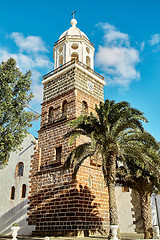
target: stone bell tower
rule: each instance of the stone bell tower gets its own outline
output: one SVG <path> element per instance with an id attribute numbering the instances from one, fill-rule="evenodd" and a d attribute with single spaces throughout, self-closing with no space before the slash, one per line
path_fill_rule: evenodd
<path id="1" fill-rule="evenodd" d="M 72 120 L 81 114 L 86 114 L 94 110 L 95 105 L 104 99 L 103 94 L 104 78 L 93 70 L 94 66 L 94 47 L 85 34 L 80 29 L 76 27 L 77 21 L 73 18 L 71 21 L 71 27 L 60 36 L 59 40 L 55 42 L 53 50 L 54 54 L 54 63 L 55 69 L 44 76 L 42 82 L 44 86 L 43 100 L 41 112 L 41 126 L 38 132 L 38 144 L 32 157 L 31 165 L 30 180 L 31 184 L 29 200 L 28 225 L 35 225 L 34 236 L 67 236 L 75 236 L 83 233 L 86 235 L 90 232 L 101 231 L 105 231 L 109 224 L 108 193 L 104 183 L 103 176 L 100 163 L 96 164 L 94 159 L 86 159 L 85 163 L 80 167 L 75 181 L 71 179 L 72 169 L 63 172 L 62 166 L 68 155 L 79 143 L 86 141 L 86 139 L 78 139 L 71 147 L 68 143 L 68 139 L 64 137 L 69 129 L 68 121 Z"/>

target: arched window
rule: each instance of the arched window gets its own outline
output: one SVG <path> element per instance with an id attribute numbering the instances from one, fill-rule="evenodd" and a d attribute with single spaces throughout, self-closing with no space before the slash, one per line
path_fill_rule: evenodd
<path id="1" fill-rule="evenodd" d="M 59 66 L 62 66 L 63 64 L 63 58 L 62 54 L 59 58 Z"/>
<path id="2" fill-rule="evenodd" d="M 16 187 L 12 186 L 11 191 L 10 199 L 13 200 L 15 199 L 15 188 Z"/>
<path id="3" fill-rule="evenodd" d="M 86 50 L 88 54 L 90 53 L 90 49 L 87 47 L 86 46 Z"/>
<path id="4" fill-rule="evenodd" d="M 19 162 L 16 167 L 15 177 L 16 175 L 16 177 L 19 176 L 23 176 L 24 167 L 24 163 L 23 162 Z"/>
<path id="5" fill-rule="evenodd" d="M 62 105 L 62 115 L 63 117 L 67 117 L 67 101 L 65 100 Z"/>
<path id="6" fill-rule="evenodd" d="M 86 58 L 86 64 L 89 68 L 90 66 L 90 57 L 88 55 Z"/>
<path id="7" fill-rule="evenodd" d="M 26 185 L 24 183 L 22 186 L 21 197 L 24 198 L 26 197 Z"/>
<path id="8" fill-rule="evenodd" d="M 83 101 L 82 104 L 82 114 L 87 114 L 88 112 L 88 106 L 86 101 Z"/>
<path id="9" fill-rule="evenodd" d="M 48 117 L 49 123 L 53 123 L 54 119 L 54 112 L 53 107 L 50 107 L 49 110 L 49 119 Z"/>
<path id="10" fill-rule="evenodd" d="M 59 53 L 61 53 L 63 51 L 63 47 L 62 45 L 59 49 Z"/>
<path id="11" fill-rule="evenodd" d="M 74 52 L 73 54 L 72 52 L 71 59 L 71 60 L 75 59 L 79 60 L 79 58 L 78 53 Z"/>

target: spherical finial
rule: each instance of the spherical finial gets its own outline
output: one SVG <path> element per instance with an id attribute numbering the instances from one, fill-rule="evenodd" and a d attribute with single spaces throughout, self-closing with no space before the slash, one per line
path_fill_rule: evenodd
<path id="1" fill-rule="evenodd" d="M 71 22 L 72 27 L 76 27 L 77 21 L 76 19 L 72 19 Z"/>

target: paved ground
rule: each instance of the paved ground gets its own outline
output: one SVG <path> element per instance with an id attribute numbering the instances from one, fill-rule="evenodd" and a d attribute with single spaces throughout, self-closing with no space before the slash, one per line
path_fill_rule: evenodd
<path id="1" fill-rule="evenodd" d="M 50 237 L 49 240 L 77 240 L 75 239 L 80 240 L 99 240 L 108 239 L 108 237 L 106 236 L 92 236 L 88 237 Z M 143 239 L 143 234 L 122 234 L 121 237 L 122 240 L 125 239 L 123 240 L 128 240 L 135 239 L 133 240 Z M 38 237 L 34 237 L 22 236 L 18 236 L 17 239 L 20 240 L 42 240 L 45 238 Z M 11 236 L 10 238 L 8 237 L 0 237 L 0 240 L 11 240 Z"/>

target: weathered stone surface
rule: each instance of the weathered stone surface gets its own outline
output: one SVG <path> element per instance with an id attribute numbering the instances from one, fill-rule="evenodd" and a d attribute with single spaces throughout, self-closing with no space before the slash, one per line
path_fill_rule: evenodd
<path id="1" fill-rule="evenodd" d="M 71 171 L 62 171 L 56 160 L 56 148 L 62 145 L 61 166 L 71 150 L 78 144 L 87 139 L 81 139 L 77 141 L 71 146 L 68 145 L 68 139 L 63 138 L 69 129 L 68 121 L 75 118 L 82 113 L 82 102 L 85 101 L 88 107 L 88 112 L 94 112 L 95 104 L 98 104 L 100 100 L 103 101 L 103 86 L 90 77 L 85 74 L 81 71 L 77 69 L 71 69 L 70 71 L 62 75 L 56 79 L 52 80 L 44 85 L 44 101 L 42 105 L 41 118 L 41 127 L 38 138 L 38 146 L 32 158 L 30 175 L 31 181 L 30 195 L 29 197 L 30 201 L 28 217 L 28 223 L 32 225 L 36 225 L 36 231 L 32 234 L 42 236 L 50 235 L 59 236 L 71 236 L 78 235 L 83 231 L 87 236 L 88 232 L 105 231 L 109 223 L 108 192 L 105 186 L 100 164 L 99 166 L 93 165 L 90 159 L 87 159 L 79 171 L 75 182 L 71 177 Z M 67 115 L 63 116 L 62 109 L 64 101 L 67 101 Z M 49 109 L 53 107 L 53 122 L 49 122 Z M 88 88 L 88 81 L 90 81 L 94 86 L 91 92 Z"/>
<path id="2" fill-rule="evenodd" d="M 60 95 L 60 94 L 64 94 L 71 90 L 76 89 L 77 89 L 81 90 L 99 100 L 99 101 L 103 101 L 104 100 L 103 93 L 103 85 L 99 82 L 88 75 L 79 69 L 75 68 L 72 68 L 72 69 L 66 72 L 62 75 L 44 84 L 44 90 L 43 101 L 45 102 Z M 93 90 L 91 91 L 88 86 L 89 82 L 93 86 Z"/>

